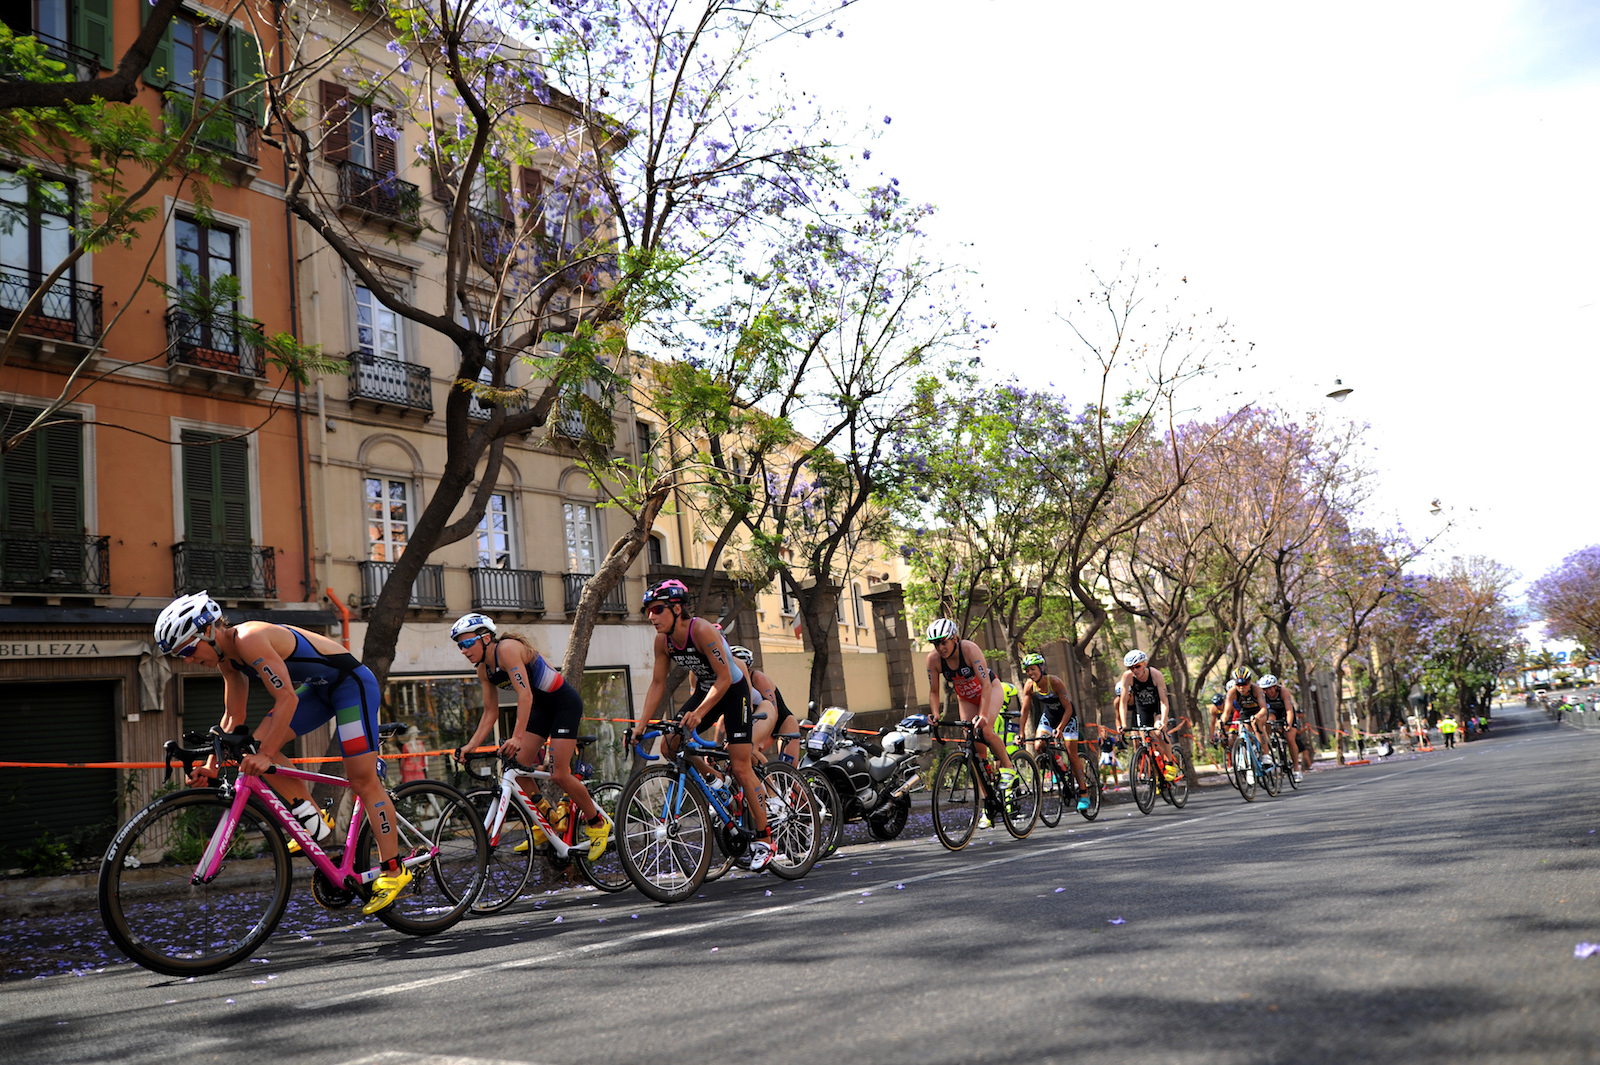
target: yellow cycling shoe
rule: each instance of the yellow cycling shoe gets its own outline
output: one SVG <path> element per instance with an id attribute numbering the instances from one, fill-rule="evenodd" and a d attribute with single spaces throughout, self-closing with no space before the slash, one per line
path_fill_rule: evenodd
<path id="1" fill-rule="evenodd" d="M 598 825 L 585 825 L 584 832 L 590 843 L 588 857 L 590 861 L 598 860 L 603 854 L 609 841 L 611 830 L 611 821 L 602 814 L 602 822 Z"/>
<path id="2" fill-rule="evenodd" d="M 396 873 L 383 873 L 374 883 L 372 896 L 363 908 L 363 914 L 371 915 L 391 905 L 413 878 L 412 872 L 402 866 Z"/>
<path id="3" fill-rule="evenodd" d="M 533 847 L 544 847 L 547 842 L 547 837 L 543 830 L 536 825 L 532 825 L 530 839 L 522 841 L 513 848 L 514 853 L 526 853 L 530 847 L 530 840 Z"/>

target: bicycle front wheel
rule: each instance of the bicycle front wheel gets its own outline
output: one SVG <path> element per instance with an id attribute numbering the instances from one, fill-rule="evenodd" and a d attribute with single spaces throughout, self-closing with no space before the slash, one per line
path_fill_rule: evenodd
<path id="1" fill-rule="evenodd" d="M 819 857 L 827 857 L 836 851 L 842 839 L 845 823 L 840 796 L 825 772 L 813 766 L 807 766 L 797 770 L 807 783 L 818 805 L 821 822 L 819 833 L 822 843 Z"/>
<path id="2" fill-rule="evenodd" d="M 1102 798 L 1102 785 L 1096 756 L 1092 755 L 1087 757 L 1079 756 L 1088 780 L 1086 794 L 1089 801 L 1087 807 L 1078 810 L 1085 820 L 1093 821 L 1100 811 Z"/>
<path id="3" fill-rule="evenodd" d="M 481 815 L 464 794 L 443 782 L 423 779 L 406 782 L 390 792 L 401 860 L 412 873 L 412 879 L 391 904 L 374 914 L 393 929 L 409 935 L 426 935 L 444 931 L 460 921 L 483 892 L 489 849 Z M 370 870 L 379 865 L 379 854 L 369 819 L 357 839 L 356 869 Z"/>
<path id="4" fill-rule="evenodd" d="M 1291 763 L 1286 740 L 1281 736 L 1274 736 L 1274 743 L 1275 756 L 1285 768 L 1283 772 L 1285 780 L 1291 790 L 1298 790 L 1298 783 L 1295 779 L 1295 774 L 1298 766 Z"/>
<path id="5" fill-rule="evenodd" d="M 1184 807 L 1188 801 L 1190 789 L 1188 778 L 1188 771 L 1189 767 L 1182 747 L 1174 745 L 1173 750 L 1173 764 L 1177 770 L 1177 775 L 1168 785 L 1168 795 L 1173 806 L 1180 809 Z"/>
<path id="6" fill-rule="evenodd" d="M 810 786 L 794 768 L 782 763 L 767 763 L 756 768 L 765 792 L 767 822 L 775 855 L 767 867 L 775 876 L 790 880 L 799 879 L 811 870 L 821 853 L 822 825 L 819 805 Z"/>
<path id="7" fill-rule="evenodd" d="M 597 807 L 611 822 L 612 831 L 601 857 L 589 859 L 587 850 L 580 850 L 574 855 L 580 872 L 594 886 L 605 892 L 618 892 L 632 884 L 622 864 L 617 841 L 618 831 L 616 822 L 622 786 L 611 782 L 585 784 Z"/>
<path id="8" fill-rule="evenodd" d="M 1032 755 L 1024 751 L 1018 751 L 1012 758 L 1015 781 L 1010 793 L 1003 797 L 1004 819 L 1005 826 L 1012 836 L 1019 839 L 1024 838 L 1030 834 L 1038 820 L 1041 785 L 1040 769 Z"/>
<path id="9" fill-rule="evenodd" d="M 1232 765 L 1235 784 L 1245 802 L 1253 802 L 1256 790 L 1256 774 L 1253 759 L 1246 740 L 1241 738 L 1235 742 L 1231 750 L 1230 761 Z"/>
<path id="10" fill-rule="evenodd" d="M 1066 806 L 1072 798 L 1072 792 L 1067 782 L 1067 776 L 1053 757 L 1043 766 L 1042 789 L 1039 805 L 1039 819 L 1047 827 L 1055 827 L 1059 824 Z"/>
<path id="11" fill-rule="evenodd" d="M 1137 807 L 1142 814 L 1149 814 L 1153 807 L 1157 791 L 1155 759 L 1148 748 L 1141 745 L 1135 752 L 1129 764 L 1129 781 L 1130 789 Z"/>
<path id="12" fill-rule="evenodd" d="M 946 758 L 940 767 L 935 782 L 932 799 L 932 819 L 936 833 L 942 844 L 951 850 L 960 850 L 969 842 L 976 827 L 981 796 L 976 769 L 971 759 L 963 753 Z"/>
<path id="13" fill-rule="evenodd" d="M 220 971 L 249 957 L 271 935 L 286 909 L 292 885 L 291 861 L 283 834 L 264 807 L 251 798 L 227 841 L 216 837 L 234 802 L 213 789 L 200 789 L 165 795 L 140 811 L 119 831 L 103 858 L 97 883 L 101 917 L 112 940 L 133 962 L 164 975 L 189 977 Z M 192 881 L 198 864 L 213 843 L 228 847 L 219 874 L 203 884 Z"/>
<path id="14" fill-rule="evenodd" d="M 617 822 L 619 856 L 630 880 L 649 898 L 665 904 L 689 898 L 705 880 L 713 848 L 710 813 L 705 799 L 693 786 L 680 779 L 674 766 L 652 766 L 630 779 L 621 792 Z"/>
<path id="15" fill-rule="evenodd" d="M 507 807 L 499 833 L 491 839 L 483 886 L 471 907 L 473 913 L 486 914 L 500 911 L 517 899 L 525 889 L 537 860 L 532 843 L 532 824 L 517 804 L 513 801 Z M 467 795 L 468 801 L 486 826 L 491 824 L 502 796 L 498 789 L 477 789 Z"/>

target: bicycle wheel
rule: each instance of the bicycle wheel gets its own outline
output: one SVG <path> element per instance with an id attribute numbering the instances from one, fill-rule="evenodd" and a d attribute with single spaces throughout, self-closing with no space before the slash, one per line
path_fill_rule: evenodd
<path id="1" fill-rule="evenodd" d="M 1168 790 L 1169 800 L 1174 807 L 1181 809 L 1186 806 L 1189 797 L 1190 787 L 1188 779 L 1188 765 L 1183 749 L 1175 744 L 1173 748 L 1173 763 L 1178 771 L 1176 777 L 1168 783 Z"/>
<path id="2" fill-rule="evenodd" d="M 1254 766 L 1254 762 L 1248 742 L 1242 737 L 1234 742 L 1230 759 L 1233 766 L 1233 773 L 1237 789 L 1246 802 L 1254 802 L 1257 784 L 1257 776 Z"/>
<path id="3" fill-rule="evenodd" d="M 812 765 L 798 770 L 803 779 L 808 783 L 818 804 L 822 824 L 820 830 L 822 845 L 820 857 L 826 857 L 834 853 L 841 844 L 845 823 L 840 796 L 825 772 Z"/>
<path id="4" fill-rule="evenodd" d="M 482 888 L 470 908 L 475 915 L 499 912 L 518 898 L 524 891 L 537 862 L 537 856 L 532 846 L 532 824 L 516 803 L 512 802 L 507 809 L 498 835 L 490 840 L 490 850 Z M 467 799 L 484 824 L 489 824 L 501 798 L 501 792 L 497 789 L 477 789 L 467 794 Z"/>
<path id="5" fill-rule="evenodd" d="M 1274 741 L 1275 758 L 1279 760 L 1281 765 L 1285 766 L 1283 775 L 1291 790 L 1298 790 L 1298 783 L 1294 777 L 1298 766 L 1291 763 L 1286 741 L 1282 735 L 1274 735 Z"/>
<path id="6" fill-rule="evenodd" d="M 617 807 L 618 852 L 629 879 L 646 896 L 658 902 L 673 903 L 690 897 L 705 880 L 713 846 L 710 815 L 705 799 L 694 786 L 680 779 L 674 766 L 651 766 L 629 780 L 624 786 Z"/>
<path id="7" fill-rule="evenodd" d="M 1096 756 L 1091 755 L 1087 758 L 1080 756 L 1080 760 L 1083 765 L 1085 774 L 1089 779 L 1087 794 L 1089 805 L 1085 808 L 1078 811 L 1085 820 L 1093 821 L 1100 813 L 1102 798 L 1102 785 Z"/>
<path id="8" fill-rule="evenodd" d="M 791 767 L 782 763 L 768 763 L 756 767 L 766 793 L 766 815 L 775 854 L 767 868 L 781 879 L 795 880 L 807 874 L 820 856 L 822 840 L 819 805 L 809 784 Z"/>
<path id="9" fill-rule="evenodd" d="M 1075 801 L 1075 793 L 1068 784 L 1068 778 L 1054 757 L 1050 757 L 1043 767 L 1042 788 L 1039 804 L 1039 820 L 1047 827 L 1055 827 L 1059 825 L 1063 813 L 1068 804 Z"/>
<path id="10" fill-rule="evenodd" d="M 1261 785 L 1268 795 L 1274 797 L 1278 795 L 1282 786 L 1280 766 L 1276 761 L 1272 761 L 1270 753 L 1265 753 L 1261 756 L 1268 761 L 1263 762 L 1259 775 Z"/>
<path id="11" fill-rule="evenodd" d="M 587 849 L 581 849 L 573 855 L 580 873 L 594 886 L 605 892 L 618 892 L 630 886 L 631 882 L 621 863 L 617 841 L 616 817 L 622 791 L 622 786 L 612 782 L 586 783 L 587 789 L 596 806 L 612 821 L 612 831 L 602 855 L 595 859 L 589 859 Z"/>
<path id="12" fill-rule="evenodd" d="M 942 844 L 951 850 L 960 850 L 969 842 L 976 827 L 981 798 L 975 765 L 964 752 L 946 758 L 938 771 L 932 797 L 932 819 L 935 830 Z"/>
<path id="13" fill-rule="evenodd" d="M 413 872 L 412 880 L 394 901 L 374 915 L 393 929 L 409 935 L 426 935 L 444 931 L 462 919 L 483 890 L 489 847 L 480 815 L 462 792 L 439 781 L 423 779 L 404 783 L 390 792 L 401 858 Z M 379 864 L 379 854 L 369 820 L 357 838 L 355 868 L 369 871 Z M 411 859 L 432 853 L 432 858 L 412 864 Z"/>
<path id="14" fill-rule="evenodd" d="M 1028 752 L 1019 750 L 1012 758 L 1015 775 L 1015 785 L 1003 799 L 1005 827 L 1012 836 L 1019 839 L 1024 838 L 1030 834 L 1038 820 L 1041 786 L 1041 776 L 1038 764 Z"/>
<path id="15" fill-rule="evenodd" d="M 247 803 L 228 843 L 227 857 L 216 877 L 202 884 L 190 879 L 234 802 L 212 789 L 197 789 L 164 796 L 137 813 L 117 834 L 103 858 L 98 880 L 98 898 L 103 923 L 112 940 L 129 958 L 147 969 L 171 976 L 194 976 L 220 971 L 247 958 L 271 935 L 286 909 L 293 882 L 286 840 L 266 809 L 253 799 Z"/>
<path id="16" fill-rule="evenodd" d="M 1153 807 L 1157 791 L 1155 762 L 1153 756 L 1146 746 L 1140 745 L 1135 751 L 1128 768 L 1129 787 L 1137 807 L 1142 814 L 1149 814 Z"/>

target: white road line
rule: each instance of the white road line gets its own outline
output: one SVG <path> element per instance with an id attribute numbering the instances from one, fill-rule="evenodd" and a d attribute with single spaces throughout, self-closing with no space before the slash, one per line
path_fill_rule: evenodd
<path id="1" fill-rule="evenodd" d="M 544 954 L 459 970 L 429 977 L 301 1003 L 299 1010 L 320 1010 L 359 1001 L 385 997 L 461 980 L 486 973 L 526 968 L 675 936 L 684 936 L 830 902 L 860 898 L 864 893 L 893 889 L 896 885 L 924 882 L 1022 861 L 1052 856 L 1110 840 L 1177 829 L 1257 808 L 1254 804 L 1244 804 L 1224 810 L 1161 823 L 1123 833 L 1106 835 L 1043 848 L 1034 848 L 969 865 L 954 866 L 906 878 L 897 878 L 751 911 L 677 926 L 637 933 Z M 1321 790 L 1330 792 L 1364 784 L 1368 784 L 1448 763 L 1431 760 L 1423 764 Z"/>

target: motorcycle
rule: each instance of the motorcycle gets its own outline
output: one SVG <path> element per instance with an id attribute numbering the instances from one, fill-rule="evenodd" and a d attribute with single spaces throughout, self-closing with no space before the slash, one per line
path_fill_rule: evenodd
<path id="1" fill-rule="evenodd" d="M 927 784 L 919 757 L 932 746 L 932 726 L 926 715 L 912 715 L 879 735 L 877 742 L 851 737 L 846 729 L 854 714 L 841 707 L 831 707 L 822 716 L 806 740 L 801 765 L 802 775 L 821 774 L 832 793 L 831 797 L 816 787 L 824 803 L 830 803 L 831 827 L 822 853 L 831 853 L 839 845 L 846 823 L 864 820 L 871 838 L 882 841 L 893 840 L 903 831 L 908 817 L 912 794 Z"/>

